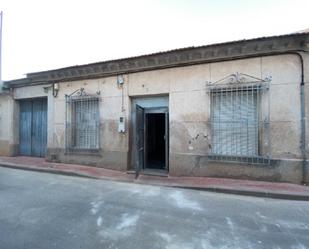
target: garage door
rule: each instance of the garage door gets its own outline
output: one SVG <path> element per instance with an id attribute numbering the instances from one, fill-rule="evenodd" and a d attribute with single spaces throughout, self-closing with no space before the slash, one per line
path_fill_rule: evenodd
<path id="1" fill-rule="evenodd" d="M 36 99 L 24 100 L 20 101 L 20 121 L 19 125 L 20 129 L 19 144 L 19 149 L 20 155 L 31 156 L 44 157 L 46 152 L 47 136 L 47 98 Z"/>

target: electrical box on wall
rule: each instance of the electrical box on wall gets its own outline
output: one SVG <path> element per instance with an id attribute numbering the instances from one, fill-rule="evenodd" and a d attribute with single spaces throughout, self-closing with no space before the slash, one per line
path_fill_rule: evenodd
<path id="1" fill-rule="evenodd" d="M 123 116 L 119 117 L 118 130 L 119 133 L 124 133 L 125 131 L 125 118 L 126 117 Z"/>
<path id="2" fill-rule="evenodd" d="M 118 75 L 117 78 L 117 82 L 118 86 L 122 86 L 124 83 L 124 79 L 122 75 Z"/>

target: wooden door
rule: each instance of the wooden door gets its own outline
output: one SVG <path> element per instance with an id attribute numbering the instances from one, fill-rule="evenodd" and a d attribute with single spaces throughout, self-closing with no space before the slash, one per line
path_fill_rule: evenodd
<path id="1" fill-rule="evenodd" d="M 19 138 L 20 142 L 19 149 L 20 155 L 31 156 L 44 157 L 46 153 L 47 137 L 47 100 L 42 98 L 36 99 L 24 100 L 20 101 L 20 125 L 19 123 L 20 131 L 20 136 Z"/>
<path id="2" fill-rule="evenodd" d="M 32 124 L 32 101 L 30 100 L 22 100 L 24 101 L 20 101 L 20 107 L 19 134 L 19 154 L 22 155 L 27 156 L 31 156 L 31 151 L 32 145 L 31 138 L 32 128 L 31 130 Z"/>

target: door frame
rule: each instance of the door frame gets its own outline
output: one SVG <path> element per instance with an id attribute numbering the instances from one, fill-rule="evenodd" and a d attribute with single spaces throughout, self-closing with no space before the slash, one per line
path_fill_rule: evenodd
<path id="1" fill-rule="evenodd" d="M 138 159 L 137 137 L 136 130 L 136 105 L 138 105 L 145 109 L 154 108 L 167 108 L 166 123 L 169 130 L 169 117 L 168 113 L 169 109 L 169 97 L 166 95 L 158 95 L 156 96 L 145 96 L 131 97 L 131 109 L 129 133 L 130 147 L 129 154 L 128 169 L 133 170 L 138 177 L 139 170 L 137 173 Z M 169 133 L 167 139 L 168 142 L 166 148 L 166 165 L 167 165 L 166 169 L 167 173 L 169 169 Z"/>

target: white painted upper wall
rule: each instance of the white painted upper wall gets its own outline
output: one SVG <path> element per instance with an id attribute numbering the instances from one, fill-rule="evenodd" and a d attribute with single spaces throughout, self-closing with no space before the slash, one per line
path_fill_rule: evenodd
<path id="1" fill-rule="evenodd" d="M 44 87 L 48 87 L 51 86 L 50 84 L 48 85 L 42 85 L 28 86 L 17 88 L 14 89 L 14 99 L 18 100 L 19 99 L 31 98 L 46 97 L 48 96 L 48 91 L 44 91 Z"/>

